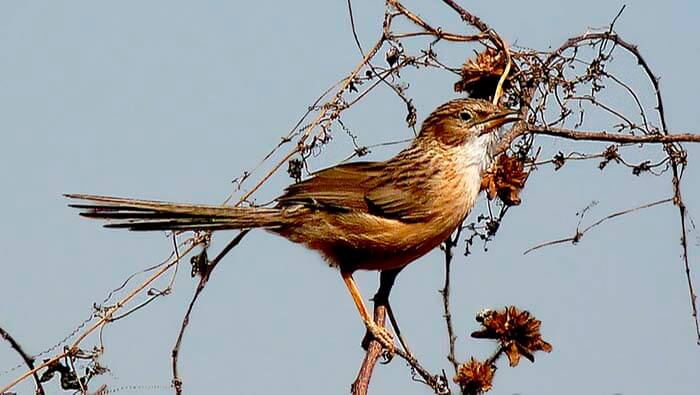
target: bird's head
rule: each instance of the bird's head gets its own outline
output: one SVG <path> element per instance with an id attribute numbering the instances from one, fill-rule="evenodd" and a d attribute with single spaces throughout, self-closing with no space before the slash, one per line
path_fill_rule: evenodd
<path id="1" fill-rule="evenodd" d="M 477 99 L 462 98 L 452 100 L 438 107 L 424 122 L 418 138 L 425 138 L 434 139 L 446 146 L 460 146 L 487 134 L 492 134 L 491 139 L 499 137 L 496 132 L 504 124 L 519 120 L 517 112 L 499 107 L 488 101 Z"/>
<path id="2" fill-rule="evenodd" d="M 475 166 L 481 171 L 488 169 L 493 162 L 495 148 L 500 139 L 499 128 L 505 124 L 519 120 L 517 112 L 509 109 L 499 107 L 492 103 L 485 100 L 475 99 L 454 99 L 440 106 L 423 122 L 423 126 L 416 140 L 416 144 L 425 146 L 434 147 L 456 153 L 454 157 L 466 166 Z"/>
<path id="3" fill-rule="evenodd" d="M 489 166 L 493 158 L 492 152 L 500 137 L 498 131 L 502 125 L 519 120 L 517 112 L 509 109 L 504 109 L 484 100 L 467 98 L 461 98 L 452 100 L 438 107 L 424 122 L 417 138 L 417 143 L 437 144 L 444 149 L 462 148 L 457 152 L 462 152 L 468 163 L 477 164 L 483 170 Z"/>

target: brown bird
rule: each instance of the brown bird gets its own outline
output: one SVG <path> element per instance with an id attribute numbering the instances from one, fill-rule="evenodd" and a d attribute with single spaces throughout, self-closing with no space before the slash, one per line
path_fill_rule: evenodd
<path id="1" fill-rule="evenodd" d="M 425 120 L 419 134 L 408 147 L 389 160 L 381 162 L 361 162 L 342 164 L 316 172 L 308 179 L 290 186 L 277 199 L 275 208 L 240 207 L 185 204 L 78 194 L 64 195 L 72 199 L 87 200 L 91 203 L 70 205 L 85 210 L 79 214 L 86 217 L 112 220 L 105 227 L 125 228 L 135 231 L 211 231 L 233 229 L 261 228 L 318 251 L 333 266 L 338 268 L 368 330 L 389 352 L 393 352 L 393 339 L 388 331 L 374 322 L 367 309 L 352 276 L 356 270 L 397 271 L 430 251 L 444 241 L 468 215 L 478 197 L 482 172 L 489 167 L 493 159 L 493 150 L 499 137 L 497 131 L 503 124 L 517 120 L 514 111 L 502 109 L 484 100 L 468 99 L 455 99 L 440 106 Z"/>

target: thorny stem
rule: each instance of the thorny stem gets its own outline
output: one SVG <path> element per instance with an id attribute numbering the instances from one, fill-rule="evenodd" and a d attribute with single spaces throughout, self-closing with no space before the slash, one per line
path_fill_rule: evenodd
<path id="1" fill-rule="evenodd" d="M 676 204 L 679 209 L 681 229 L 681 243 L 683 250 L 683 258 L 684 266 L 690 297 L 692 316 L 694 320 L 696 332 L 696 344 L 700 346 L 700 324 L 698 320 L 697 300 L 697 296 L 694 290 L 690 268 L 688 254 L 686 219 L 686 207 L 681 197 L 680 180 L 676 163 L 672 160 L 672 167 L 674 174 L 673 184 L 674 188 L 674 204 Z"/>
<path id="2" fill-rule="evenodd" d="M 454 333 L 450 303 L 451 264 L 453 259 L 453 249 L 457 246 L 461 232 L 462 227 L 461 224 L 453 238 L 451 237 L 444 242 L 444 247 L 443 251 L 445 256 L 445 273 L 444 286 L 440 292 L 442 296 L 444 317 L 448 334 L 449 350 L 447 357 L 448 360 L 453 366 L 455 373 L 457 373 L 459 365 L 455 352 L 455 346 L 457 337 Z"/>

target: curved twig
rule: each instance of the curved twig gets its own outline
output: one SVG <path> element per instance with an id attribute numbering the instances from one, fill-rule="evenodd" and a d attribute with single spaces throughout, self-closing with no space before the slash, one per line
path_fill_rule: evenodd
<path id="1" fill-rule="evenodd" d="M 0 325 L 0 336 L 6 340 L 10 344 L 11 348 L 15 350 L 20 356 L 26 365 L 32 373 L 35 383 L 37 388 L 36 391 L 38 395 L 44 395 L 45 391 L 39 378 L 34 367 L 34 359 L 26 353 L 18 342 Z M 3 394 L 6 391 L 2 391 Z"/>

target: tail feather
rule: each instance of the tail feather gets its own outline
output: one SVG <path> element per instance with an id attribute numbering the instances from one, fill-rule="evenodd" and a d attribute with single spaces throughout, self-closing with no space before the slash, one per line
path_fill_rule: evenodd
<path id="1" fill-rule="evenodd" d="M 169 202 L 78 194 L 66 194 L 65 197 L 89 202 L 72 204 L 68 206 L 82 210 L 79 215 L 89 218 L 106 220 L 111 221 L 104 226 L 110 228 L 124 228 L 135 231 L 192 230 L 217 230 L 251 228 L 274 228 L 283 224 L 279 209 L 271 208 L 243 208 L 223 206 L 179 204 Z"/>

